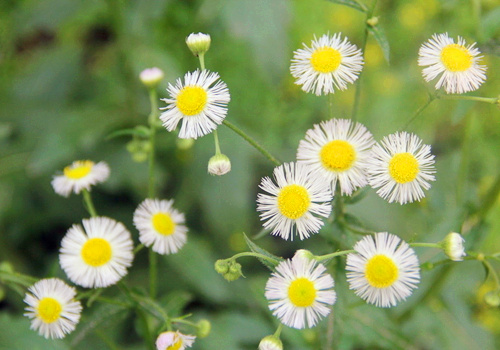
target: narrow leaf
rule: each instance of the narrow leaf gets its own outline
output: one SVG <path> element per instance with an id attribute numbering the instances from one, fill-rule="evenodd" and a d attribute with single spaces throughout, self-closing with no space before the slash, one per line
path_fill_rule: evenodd
<path id="1" fill-rule="evenodd" d="M 362 12 L 366 13 L 368 9 L 367 9 L 365 5 L 355 0 L 328 0 L 328 1 L 346 6 L 350 7 Z"/>
<path id="2" fill-rule="evenodd" d="M 378 25 L 374 25 L 376 26 L 368 26 L 369 31 L 374 37 L 378 43 L 382 50 L 385 58 L 388 63 L 390 63 L 390 48 L 389 43 L 385 34 L 385 31 Z"/>
<path id="3" fill-rule="evenodd" d="M 266 250 L 262 248 L 250 240 L 245 233 L 243 233 L 246 242 L 251 251 L 255 253 L 261 254 L 276 260 L 280 262 L 284 260 L 283 259 L 270 253 Z M 278 264 L 274 264 L 268 260 L 259 258 L 259 261 L 272 271 L 274 271 L 276 265 Z"/>

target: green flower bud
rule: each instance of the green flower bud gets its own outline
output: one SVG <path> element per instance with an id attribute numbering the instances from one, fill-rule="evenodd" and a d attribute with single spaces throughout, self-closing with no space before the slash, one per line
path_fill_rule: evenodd
<path id="1" fill-rule="evenodd" d="M 234 281 L 238 279 L 242 276 L 243 276 L 241 268 L 241 265 L 235 261 L 232 261 L 230 267 L 229 266 L 229 271 L 225 274 L 223 276 L 226 280 L 230 281 Z"/>
<path id="2" fill-rule="evenodd" d="M 304 249 L 300 249 L 298 250 L 297 250 L 294 256 L 299 256 L 309 261 L 314 259 L 314 255 L 308 250 Z"/>
<path id="3" fill-rule="evenodd" d="M 444 252 L 451 260 L 456 261 L 462 261 L 464 256 L 466 256 L 465 250 L 463 244 L 465 241 L 463 237 L 459 233 L 451 232 L 445 238 L 441 243 Z"/>
<path id="4" fill-rule="evenodd" d="M 283 345 L 281 340 L 277 337 L 273 335 L 270 335 L 265 337 L 260 341 L 258 350 L 283 350 Z"/>
<path id="5" fill-rule="evenodd" d="M 498 307 L 500 304 L 500 292 L 497 290 L 493 291 L 491 291 L 485 294 L 484 299 L 485 303 L 492 307 Z"/>
<path id="6" fill-rule="evenodd" d="M 208 173 L 212 175 L 216 175 L 220 176 L 225 174 L 229 172 L 231 169 L 231 164 L 230 160 L 226 155 L 222 154 L 217 154 L 210 158 L 208 165 Z"/>
<path id="7" fill-rule="evenodd" d="M 198 34 L 191 33 L 186 39 L 186 43 L 188 47 L 195 56 L 197 57 L 207 52 L 210 47 L 211 42 L 211 38 L 210 35 L 201 33 L 196 33 Z"/>
<path id="8" fill-rule="evenodd" d="M 204 319 L 201 319 L 197 324 L 198 328 L 197 335 L 199 338 L 203 338 L 209 335 L 209 334 L 211 330 L 211 324 L 208 320 Z"/>
<path id="9" fill-rule="evenodd" d="M 224 275 L 225 274 L 229 272 L 229 263 L 228 261 L 223 259 L 220 259 L 216 261 L 214 266 L 217 273 Z"/>
<path id="10" fill-rule="evenodd" d="M 158 68 L 154 67 L 155 68 L 151 68 L 143 70 L 140 74 L 140 78 L 141 82 L 147 87 L 150 88 L 154 88 L 158 86 L 158 85 L 164 77 L 164 74 L 162 70 Z"/>

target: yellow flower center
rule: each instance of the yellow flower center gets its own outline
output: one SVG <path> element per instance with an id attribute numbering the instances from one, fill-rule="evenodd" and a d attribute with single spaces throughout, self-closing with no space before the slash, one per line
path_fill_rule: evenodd
<path id="1" fill-rule="evenodd" d="M 369 259 L 365 268 L 365 275 L 367 280 L 370 285 L 376 288 L 386 288 L 390 286 L 397 280 L 398 276 L 398 268 L 392 259 L 384 255 L 376 255 Z"/>
<path id="2" fill-rule="evenodd" d="M 59 319 L 60 315 L 62 311 L 62 305 L 56 299 L 48 297 L 40 299 L 37 309 L 37 313 L 38 317 L 42 319 L 43 322 L 47 323 L 51 323 Z"/>
<path id="3" fill-rule="evenodd" d="M 316 298 L 316 289 L 314 285 L 311 281 L 306 278 L 298 278 L 291 283 L 288 289 L 288 296 L 293 305 L 297 307 L 307 307 L 311 306 L 314 302 Z"/>
<path id="4" fill-rule="evenodd" d="M 277 198 L 278 206 L 280 213 L 288 218 L 293 219 L 297 219 L 306 213 L 308 209 L 310 204 L 310 200 L 309 195 L 306 189 L 302 186 L 295 184 L 294 184 L 283 187 L 280 191 Z"/>
<path id="5" fill-rule="evenodd" d="M 176 101 L 177 108 L 181 111 L 181 113 L 187 116 L 191 116 L 196 115 L 203 111 L 207 102 L 207 92 L 202 87 L 198 86 L 186 86 L 178 93 Z"/>
<path id="6" fill-rule="evenodd" d="M 85 263 L 89 265 L 94 267 L 98 267 L 103 265 L 110 261 L 112 255 L 112 251 L 111 246 L 108 241 L 102 238 L 91 238 L 84 244 L 81 251 L 81 255 Z"/>
<path id="7" fill-rule="evenodd" d="M 402 184 L 410 182 L 414 180 L 417 176 L 419 172 L 419 165 L 417 159 L 410 153 L 406 152 L 404 153 L 399 153 L 393 156 L 389 163 L 389 173 L 392 178 L 398 183 Z"/>
<path id="8" fill-rule="evenodd" d="M 441 52 L 441 61 L 446 68 L 448 70 L 452 72 L 460 72 L 465 71 L 471 67 L 472 63 L 472 56 L 469 52 L 464 46 L 456 44 L 450 44 L 443 48 Z"/>
<path id="9" fill-rule="evenodd" d="M 88 175 L 92 169 L 93 165 L 94 166 L 93 162 L 89 160 L 84 160 L 86 161 L 77 161 L 72 164 L 72 165 L 65 167 L 63 171 L 65 176 L 70 179 L 77 180 L 82 178 Z"/>
<path id="10" fill-rule="evenodd" d="M 327 169 L 331 171 L 343 171 L 348 170 L 352 166 L 354 162 L 356 157 L 356 153 L 353 146 L 346 141 L 342 140 L 333 140 L 322 147 L 320 151 L 320 157 L 322 165 Z"/>
<path id="11" fill-rule="evenodd" d="M 315 71 L 323 73 L 329 73 L 335 71 L 340 65 L 342 60 L 342 56 L 339 51 L 334 49 L 330 47 L 322 47 L 313 52 L 310 61 L 312 66 Z"/>
<path id="12" fill-rule="evenodd" d="M 167 347 L 165 350 L 179 350 L 181 348 L 182 344 L 182 340 L 180 340 L 176 341 L 173 345 Z"/>
<path id="13" fill-rule="evenodd" d="M 166 236 L 173 234 L 175 230 L 176 225 L 169 214 L 163 213 L 158 213 L 153 215 L 152 219 L 152 223 L 155 230 L 159 233 Z"/>

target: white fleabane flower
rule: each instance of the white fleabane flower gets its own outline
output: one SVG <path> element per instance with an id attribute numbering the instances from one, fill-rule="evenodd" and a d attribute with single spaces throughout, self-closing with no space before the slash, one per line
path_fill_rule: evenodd
<path id="1" fill-rule="evenodd" d="M 111 286 L 116 283 L 127 274 L 127 268 L 131 266 L 133 258 L 133 243 L 130 233 L 123 224 L 107 217 L 95 217 L 82 220 L 83 227 L 76 224 L 72 226 L 62 240 L 59 258 L 61 267 L 72 282 L 86 288 L 98 288 Z"/>
<path id="2" fill-rule="evenodd" d="M 477 90 L 486 79 L 486 66 L 478 64 L 482 57 L 479 50 L 475 47 L 475 43 L 467 46 L 464 39 L 460 37 L 457 38 L 457 43 L 446 34 L 436 34 L 427 42 L 422 45 L 419 51 L 419 55 L 418 64 L 425 67 L 422 73 L 427 82 L 439 77 L 435 87 L 439 90 L 442 86 L 447 93 L 460 94 L 471 91 Z"/>
<path id="3" fill-rule="evenodd" d="M 133 220 L 135 226 L 139 232 L 139 240 L 147 247 L 152 247 L 152 250 L 162 255 L 175 253 L 187 242 L 187 233 L 188 229 L 185 225 L 185 219 L 183 214 L 173 208 L 173 200 L 145 199 L 138 207 L 134 213 Z"/>
<path id="4" fill-rule="evenodd" d="M 402 132 L 384 137 L 380 144 L 375 144 L 372 149 L 368 164 L 367 170 L 369 183 L 373 188 L 378 189 L 377 194 L 391 203 L 395 201 L 401 204 L 418 201 L 425 196 L 423 190 L 428 190 L 431 186 L 429 182 L 435 180 L 434 156 L 432 155 L 430 146 L 422 144 L 422 140 L 415 135 Z"/>
<path id="5" fill-rule="evenodd" d="M 441 243 L 442 246 L 445 253 L 451 260 L 456 261 L 462 261 L 466 255 L 464 245 L 465 239 L 459 233 L 451 232 L 445 238 Z"/>
<path id="6" fill-rule="evenodd" d="M 399 301 L 404 300 L 412 294 L 412 290 L 416 288 L 420 280 L 420 268 L 417 256 L 412 248 L 398 237 L 386 232 L 382 232 L 374 235 L 366 236 L 355 244 L 354 249 L 357 252 L 348 254 L 346 264 L 347 278 L 350 287 L 356 294 L 369 303 L 381 307 L 388 307 L 395 306 Z"/>
<path id="7" fill-rule="evenodd" d="M 157 350 L 183 350 L 189 347 L 191 347 L 195 340 L 196 336 L 188 335 L 183 334 L 178 331 L 174 332 L 169 330 L 168 332 L 164 332 L 159 335 L 156 341 Z"/>
<path id="8" fill-rule="evenodd" d="M 222 123 L 227 114 L 227 105 L 230 100 L 230 95 L 226 84 L 220 80 L 218 73 L 207 71 L 209 70 L 197 71 L 185 73 L 184 82 L 178 78 L 175 85 L 169 84 L 168 88 L 169 98 L 161 99 L 169 105 L 160 109 L 165 110 L 160 116 L 164 127 L 169 131 L 173 131 L 182 119 L 182 124 L 179 133 L 179 138 L 189 138 L 196 139 L 209 133 L 216 129 L 218 125 Z"/>
<path id="9" fill-rule="evenodd" d="M 90 190 L 91 186 L 106 181 L 109 176 L 110 172 L 109 166 L 104 162 L 95 163 L 89 160 L 85 160 L 81 161 L 76 161 L 63 169 L 63 174 L 55 175 L 51 183 L 56 193 L 67 198 L 72 192 L 79 194 L 83 189 Z"/>
<path id="10" fill-rule="evenodd" d="M 297 153 L 297 162 L 309 166 L 312 171 L 320 173 L 323 176 L 331 183 L 332 192 L 334 192 L 338 181 L 342 194 L 350 195 L 355 190 L 367 184 L 366 168 L 371 148 L 375 142 L 371 133 L 361 123 L 354 123 L 346 119 L 334 119 L 314 125 L 313 129 L 307 130 L 305 139 L 300 141 Z"/>
<path id="11" fill-rule="evenodd" d="M 211 42 L 211 38 L 210 35 L 202 33 L 191 33 L 186 39 L 186 43 L 188 47 L 195 56 L 203 55 L 203 54 L 207 52 L 210 47 Z"/>
<path id="12" fill-rule="evenodd" d="M 79 322 L 82 309 L 81 303 L 74 299 L 76 295 L 76 290 L 57 278 L 52 278 L 48 279 L 42 279 L 29 288 L 25 296 L 24 301 L 27 305 L 24 315 L 31 319 L 31 329 L 38 331 L 38 333 L 46 338 L 50 338 L 57 339 L 64 338 L 66 334 L 71 333 Z"/>
<path id="13" fill-rule="evenodd" d="M 343 90 L 347 89 L 347 84 L 356 81 L 363 65 L 363 59 L 361 51 L 354 45 L 349 42 L 347 38 L 342 39 L 340 32 L 332 36 L 325 34 L 318 39 L 314 38 L 310 48 L 304 44 L 304 48 L 295 51 L 290 70 L 293 77 L 297 79 L 295 84 L 302 85 L 302 89 L 306 92 L 312 92 L 318 95 L 334 93 L 334 89 Z"/>
<path id="14" fill-rule="evenodd" d="M 282 323 L 290 327 L 298 329 L 314 327 L 320 319 L 326 316 L 330 313 L 330 305 L 334 304 L 336 300 L 336 294 L 333 289 L 334 285 L 334 279 L 326 272 L 326 268 L 322 264 L 318 264 L 316 260 L 308 260 L 297 255 L 291 259 L 283 261 L 278 265 L 266 284 L 266 288 L 265 296 L 269 302 L 269 308 L 273 311 L 273 315 L 279 318 Z"/>
<path id="15" fill-rule="evenodd" d="M 264 227 L 273 229 L 271 234 L 278 235 L 286 240 L 293 239 L 295 233 L 302 240 L 319 231 L 324 222 L 318 217 L 328 217 L 331 212 L 331 204 L 332 196 L 329 183 L 319 176 L 310 172 L 307 166 L 295 163 L 286 163 L 275 168 L 273 174 L 276 184 L 268 177 L 264 177 L 261 182 L 260 187 L 266 194 L 259 193 L 257 199 L 258 209 Z"/>

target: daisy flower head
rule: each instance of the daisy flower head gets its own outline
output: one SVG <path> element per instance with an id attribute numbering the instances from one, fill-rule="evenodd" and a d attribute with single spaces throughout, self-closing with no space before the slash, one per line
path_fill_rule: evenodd
<path id="1" fill-rule="evenodd" d="M 86 288 L 98 288 L 111 286 L 116 283 L 127 274 L 127 268 L 131 266 L 133 258 L 133 244 L 130 233 L 123 224 L 107 217 L 93 217 L 82 221 L 83 227 L 76 224 L 71 227 L 62 240 L 59 258 L 61 267 L 72 282 Z"/>
<path id="2" fill-rule="evenodd" d="M 315 36 L 310 48 L 304 44 L 304 49 L 295 50 L 290 69 L 292 75 L 296 80 L 295 84 L 302 85 L 302 90 L 306 92 L 312 92 L 318 95 L 334 93 L 334 89 L 345 90 L 347 87 L 347 83 L 352 83 L 356 81 L 364 63 L 361 51 L 354 45 L 349 42 L 347 38 L 342 39 L 340 32 L 332 36 L 326 34 L 317 39 Z"/>
<path id="3" fill-rule="evenodd" d="M 275 168 L 273 172 L 274 182 L 268 177 L 263 178 L 259 187 L 267 193 L 259 193 L 257 200 L 257 209 L 260 213 L 261 220 L 265 228 L 272 228 L 271 235 L 278 235 L 285 240 L 292 239 L 296 233 L 302 240 L 319 231 L 323 224 L 321 217 L 327 218 L 331 212 L 331 204 L 332 196 L 329 183 L 318 175 L 311 172 L 306 165 L 295 163 L 286 163 Z"/>
<path id="4" fill-rule="evenodd" d="M 290 327 L 298 329 L 314 327 L 320 319 L 328 315 L 330 311 L 330 305 L 334 304 L 336 300 L 336 294 L 333 289 L 334 285 L 334 280 L 326 271 L 324 265 L 320 264 L 315 260 L 309 260 L 297 255 L 290 259 L 283 261 L 278 265 L 266 284 L 265 291 L 265 296 L 269 302 L 269 308 L 273 311 L 273 315 L 279 318 L 282 323 Z"/>
<path id="5" fill-rule="evenodd" d="M 443 86 L 446 93 L 459 94 L 471 91 L 477 90 L 486 79 L 486 66 L 478 64 L 482 57 L 479 50 L 475 47 L 475 43 L 467 46 L 464 39 L 460 37 L 457 38 L 457 43 L 446 34 L 435 34 L 427 42 L 422 45 L 419 51 L 418 65 L 425 67 L 422 72 L 424 78 L 427 82 L 433 80 L 439 76 L 435 88 L 439 89 Z"/>
<path id="6" fill-rule="evenodd" d="M 355 244 L 354 249 L 357 252 L 348 254 L 346 263 L 347 279 L 350 287 L 355 293 L 370 304 L 374 304 L 378 307 L 389 307 L 394 306 L 400 301 L 409 297 L 420 281 L 419 262 L 414 250 L 405 242 L 395 235 L 384 232 L 366 236 Z"/>
<path id="7" fill-rule="evenodd" d="M 177 252 L 186 242 L 187 238 L 186 234 L 188 230 L 184 224 L 185 222 L 184 214 L 173 208 L 173 200 L 145 199 L 138 207 L 134 213 L 133 220 L 135 226 L 139 232 L 139 241 L 147 247 L 152 247 L 152 250 L 159 254 L 172 254 Z"/>
<path id="8" fill-rule="evenodd" d="M 96 163 L 89 160 L 84 160 L 80 161 L 75 161 L 70 165 L 65 167 L 62 174 L 55 175 L 51 183 L 56 193 L 64 197 L 68 197 L 72 192 L 79 194 L 83 189 L 90 190 L 91 186 L 104 182 L 109 177 L 110 171 L 109 166 L 103 161 Z"/>
<path id="9" fill-rule="evenodd" d="M 454 232 L 450 232 L 441 243 L 444 252 L 450 260 L 455 261 L 463 261 L 463 259 L 466 255 L 464 244 L 465 240 L 461 234 Z"/>
<path id="10" fill-rule="evenodd" d="M 297 162 L 309 166 L 312 171 L 320 173 L 323 176 L 330 182 L 332 192 L 334 192 L 338 181 L 342 194 L 350 195 L 355 190 L 367 184 L 366 168 L 371 148 L 375 142 L 371 133 L 361 123 L 354 123 L 350 120 L 346 119 L 333 119 L 314 125 L 314 129 L 309 129 L 306 133 L 305 139 L 300 141 L 297 153 Z"/>
<path id="11" fill-rule="evenodd" d="M 156 340 L 156 344 L 157 350 L 183 350 L 189 347 L 191 347 L 195 340 L 196 336 L 188 335 L 184 335 L 178 331 L 174 332 L 172 331 L 168 331 L 160 334 Z"/>
<path id="12" fill-rule="evenodd" d="M 422 144 L 422 140 L 415 135 L 404 132 L 400 132 L 384 137 L 380 144 L 375 144 L 372 149 L 367 170 L 369 183 L 373 188 L 378 189 L 377 194 L 391 203 L 395 201 L 401 204 L 417 201 L 424 197 L 423 189 L 428 190 L 431 186 L 429 182 L 435 180 L 434 155 L 431 154 L 431 146 Z"/>
<path id="13" fill-rule="evenodd" d="M 82 309 L 81 303 L 74 299 L 76 295 L 76 290 L 57 278 L 52 278 L 48 279 L 42 279 L 29 288 L 23 301 L 28 305 L 25 309 L 26 313 L 24 315 L 31 319 L 31 329 L 38 331 L 39 334 L 47 338 L 57 339 L 64 338 L 66 334 L 71 333 L 79 322 Z"/>
<path id="14" fill-rule="evenodd" d="M 197 71 L 185 73 L 184 82 L 180 79 L 177 80 L 175 85 L 169 84 L 167 91 L 171 97 L 163 99 L 168 105 L 160 109 L 165 110 L 160 116 L 163 126 L 169 131 L 173 131 L 182 119 L 182 123 L 179 134 L 179 138 L 189 138 L 196 139 L 209 133 L 216 129 L 217 125 L 221 124 L 227 113 L 227 105 L 230 100 L 230 95 L 226 84 L 220 80 L 218 73 L 207 71 L 209 70 Z"/>

